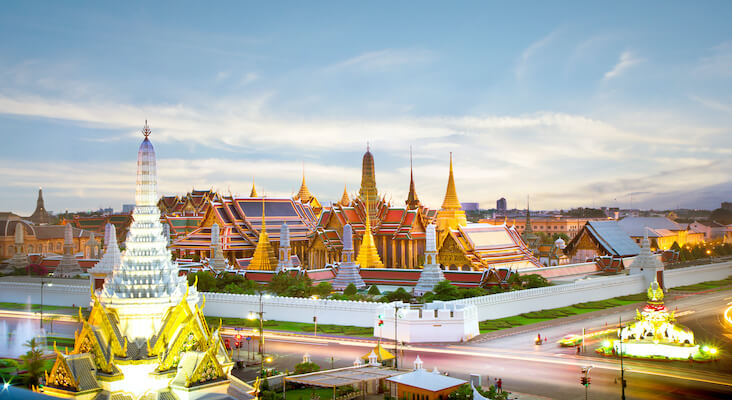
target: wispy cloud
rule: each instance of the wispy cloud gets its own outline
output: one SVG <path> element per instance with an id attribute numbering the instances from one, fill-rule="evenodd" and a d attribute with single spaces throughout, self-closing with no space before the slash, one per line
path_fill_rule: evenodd
<path id="1" fill-rule="evenodd" d="M 671 144 L 682 153 L 695 147 L 697 138 L 686 130 L 675 131 L 660 123 L 636 131 L 609 121 L 574 114 L 547 112 L 516 115 L 476 115 L 379 119 L 342 119 L 280 115 L 269 110 L 266 97 L 243 100 L 224 99 L 214 104 L 197 105 L 165 104 L 138 106 L 128 104 L 61 101 L 34 96 L 0 96 L 0 113 L 72 121 L 86 128 L 103 127 L 96 140 L 102 141 L 110 128 L 127 132 L 124 140 L 139 140 L 139 129 L 144 118 L 150 118 L 155 144 L 161 146 L 173 142 L 195 146 L 198 152 L 190 159 L 160 159 L 161 193 L 180 193 L 189 190 L 192 185 L 246 193 L 253 175 L 262 188 L 273 195 L 287 195 L 297 188 L 301 157 L 308 159 L 308 184 L 323 201 L 337 199 L 345 182 L 354 190 L 359 180 L 359 159 L 342 156 L 362 147 L 367 137 L 377 154 L 377 178 L 380 191 L 392 194 L 396 202 L 406 196 L 408 173 L 405 149 L 415 144 L 415 176 L 420 196 L 427 205 L 438 205 L 445 190 L 447 148 L 454 149 L 457 183 L 463 200 L 493 201 L 498 191 L 508 198 L 523 199 L 527 191 L 546 194 L 544 200 L 537 198 L 537 207 L 563 207 L 580 204 L 588 196 L 579 183 L 595 177 L 634 180 L 638 170 L 657 171 L 681 163 L 694 167 L 713 153 L 700 148 L 684 156 L 667 157 Z M 90 206 L 117 204 L 130 197 L 134 178 L 134 164 L 102 163 L 97 164 L 51 161 L 18 168 L 14 162 L 0 160 L 0 187 L 29 187 L 54 185 L 63 196 L 109 202 Z M 689 183 L 689 188 L 717 183 L 718 175 L 701 174 Z M 593 192 L 599 200 L 612 196 L 610 192 Z M 665 137 L 666 147 L 657 147 L 657 137 Z M 575 177 L 556 186 L 557 177 Z M 109 151 L 109 145 L 99 143 L 100 151 Z M 204 148 L 217 157 L 203 155 Z M 79 206 L 77 200 L 64 203 Z M 560 191 L 567 196 L 551 195 Z M 518 176 L 523 185 L 515 185 Z M 94 171 L 94 177 L 83 171 Z"/>
<path id="2" fill-rule="evenodd" d="M 732 41 L 727 41 L 713 47 L 710 55 L 702 58 L 699 63 L 695 71 L 697 75 L 704 77 L 709 77 L 713 78 L 720 77 L 732 77 Z"/>
<path id="3" fill-rule="evenodd" d="M 603 79 L 607 81 L 608 80 L 618 77 L 626 71 L 633 66 L 638 64 L 644 61 L 643 59 L 635 56 L 632 52 L 628 51 L 624 51 L 620 56 L 618 61 L 612 69 L 605 73 Z"/>
<path id="4" fill-rule="evenodd" d="M 723 103 L 716 100 L 701 97 L 699 96 L 693 95 L 688 98 L 712 110 L 721 111 L 725 113 L 732 113 L 732 105 Z"/>
<path id="5" fill-rule="evenodd" d="M 531 58 L 535 56 L 539 51 L 551 43 L 558 35 L 561 30 L 558 29 L 551 32 L 545 36 L 529 45 L 522 53 L 517 62 L 514 72 L 517 80 L 522 80 L 526 74 L 531 64 Z"/>
<path id="6" fill-rule="evenodd" d="M 366 52 L 356 56 L 329 66 L 326 70 L 331 71 L 347 69 L 351 69 L 365 71 L 381 71 L 392 68 L 410 64 L 418 64 L 430 62 L 437 57 L 435 53 L 429 50 L 421 49 L 386 49 L 376 51 Z"/>

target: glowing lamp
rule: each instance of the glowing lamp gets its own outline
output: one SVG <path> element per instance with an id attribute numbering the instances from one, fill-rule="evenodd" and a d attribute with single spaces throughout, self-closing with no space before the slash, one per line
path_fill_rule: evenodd
<path id="1" fill-rule="evenodd" d="M 255 314 L 250 312 L 247 317 L 247 319 L 252 320 L 256 319 L 256 318 Z"/>
<path id="2" fill-rule="evenodd" d="M 319 297 L 316 295 L 314 295 L 310 297 L 314 300 L 317 300 Z"/>
<path id="3" fill-rule="evenodd" d="M 603 347 L 608 348 L 609 348 L 611 344 L 610 341 L 606 340 L 604 341 L 603 342 Z"/>
<path id="4" fill-rule="evenodd" d="M 707 346 L 703 346 L 702 349 L 702 351 L 707 352 L 711 351 L 709 350 L 711 349 Z"/>
<path id="5" fill-rule="evenodd" d="M 268 363 L 271 363 L 272 362 L 272 358 L 270 357 L 268 357 L 264 360 Z"/>

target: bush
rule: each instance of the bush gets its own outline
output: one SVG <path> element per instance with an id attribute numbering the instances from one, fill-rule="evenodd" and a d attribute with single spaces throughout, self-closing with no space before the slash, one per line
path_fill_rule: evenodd
<path id="1" fill-rule="evenodd" d="M 307 373 L 316 372 L 320 370 L 320 366 L 312 362 L 302 362 L 300 363 L 295 365 L 294 373 L 298 375 Z"/>
<path id="2" fill-rule="evenodd" d="M 353 283 L 350 283 L 345 289 L 343 292 L 343 294 L 348 296 L 355 295 L 357 292 L 358 291 L 356 287 Z"/>
<path id="3" fill-rule="evenodd" d="M 400 287 L 393 292 L 387 292 L 381 299 L 381 301 L 386 302 L 400 301 L 405 302 L 410 302 L 412 299 L 412 295 L 407 292 L 404 288 Z"/>
<path id="4" fill-rule="evenodd" d="M 381 293 L 377 286 L 375 285 L 373 285 L 369 288 L 368 293 L 370 295 L 380 295 Z"/>

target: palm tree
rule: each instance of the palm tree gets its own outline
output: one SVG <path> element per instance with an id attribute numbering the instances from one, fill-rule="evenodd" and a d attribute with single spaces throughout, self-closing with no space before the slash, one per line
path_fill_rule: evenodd
<path id="1" fill-rule="evenodd" d="M 23 361 L 23 367 L 26 371 L 24 378 L 25 384 L 29 387 L 38 384 L 38 381 L 44 371 L 43 352 L 35 338 L 33 338 L 26 342 L 25 346 L 29 348 L 28 352 L 20 357 Z"/>

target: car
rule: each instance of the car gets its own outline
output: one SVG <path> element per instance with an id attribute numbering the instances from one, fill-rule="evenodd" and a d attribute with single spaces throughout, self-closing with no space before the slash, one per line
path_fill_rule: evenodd
<path id="1" fill-rule="evenodd" d="M 558 343 L 563 347 L 572 347 L 580 345 L 582 342 L 582 336 L 573 334 L 570 334 L 561 339 Z"/>

